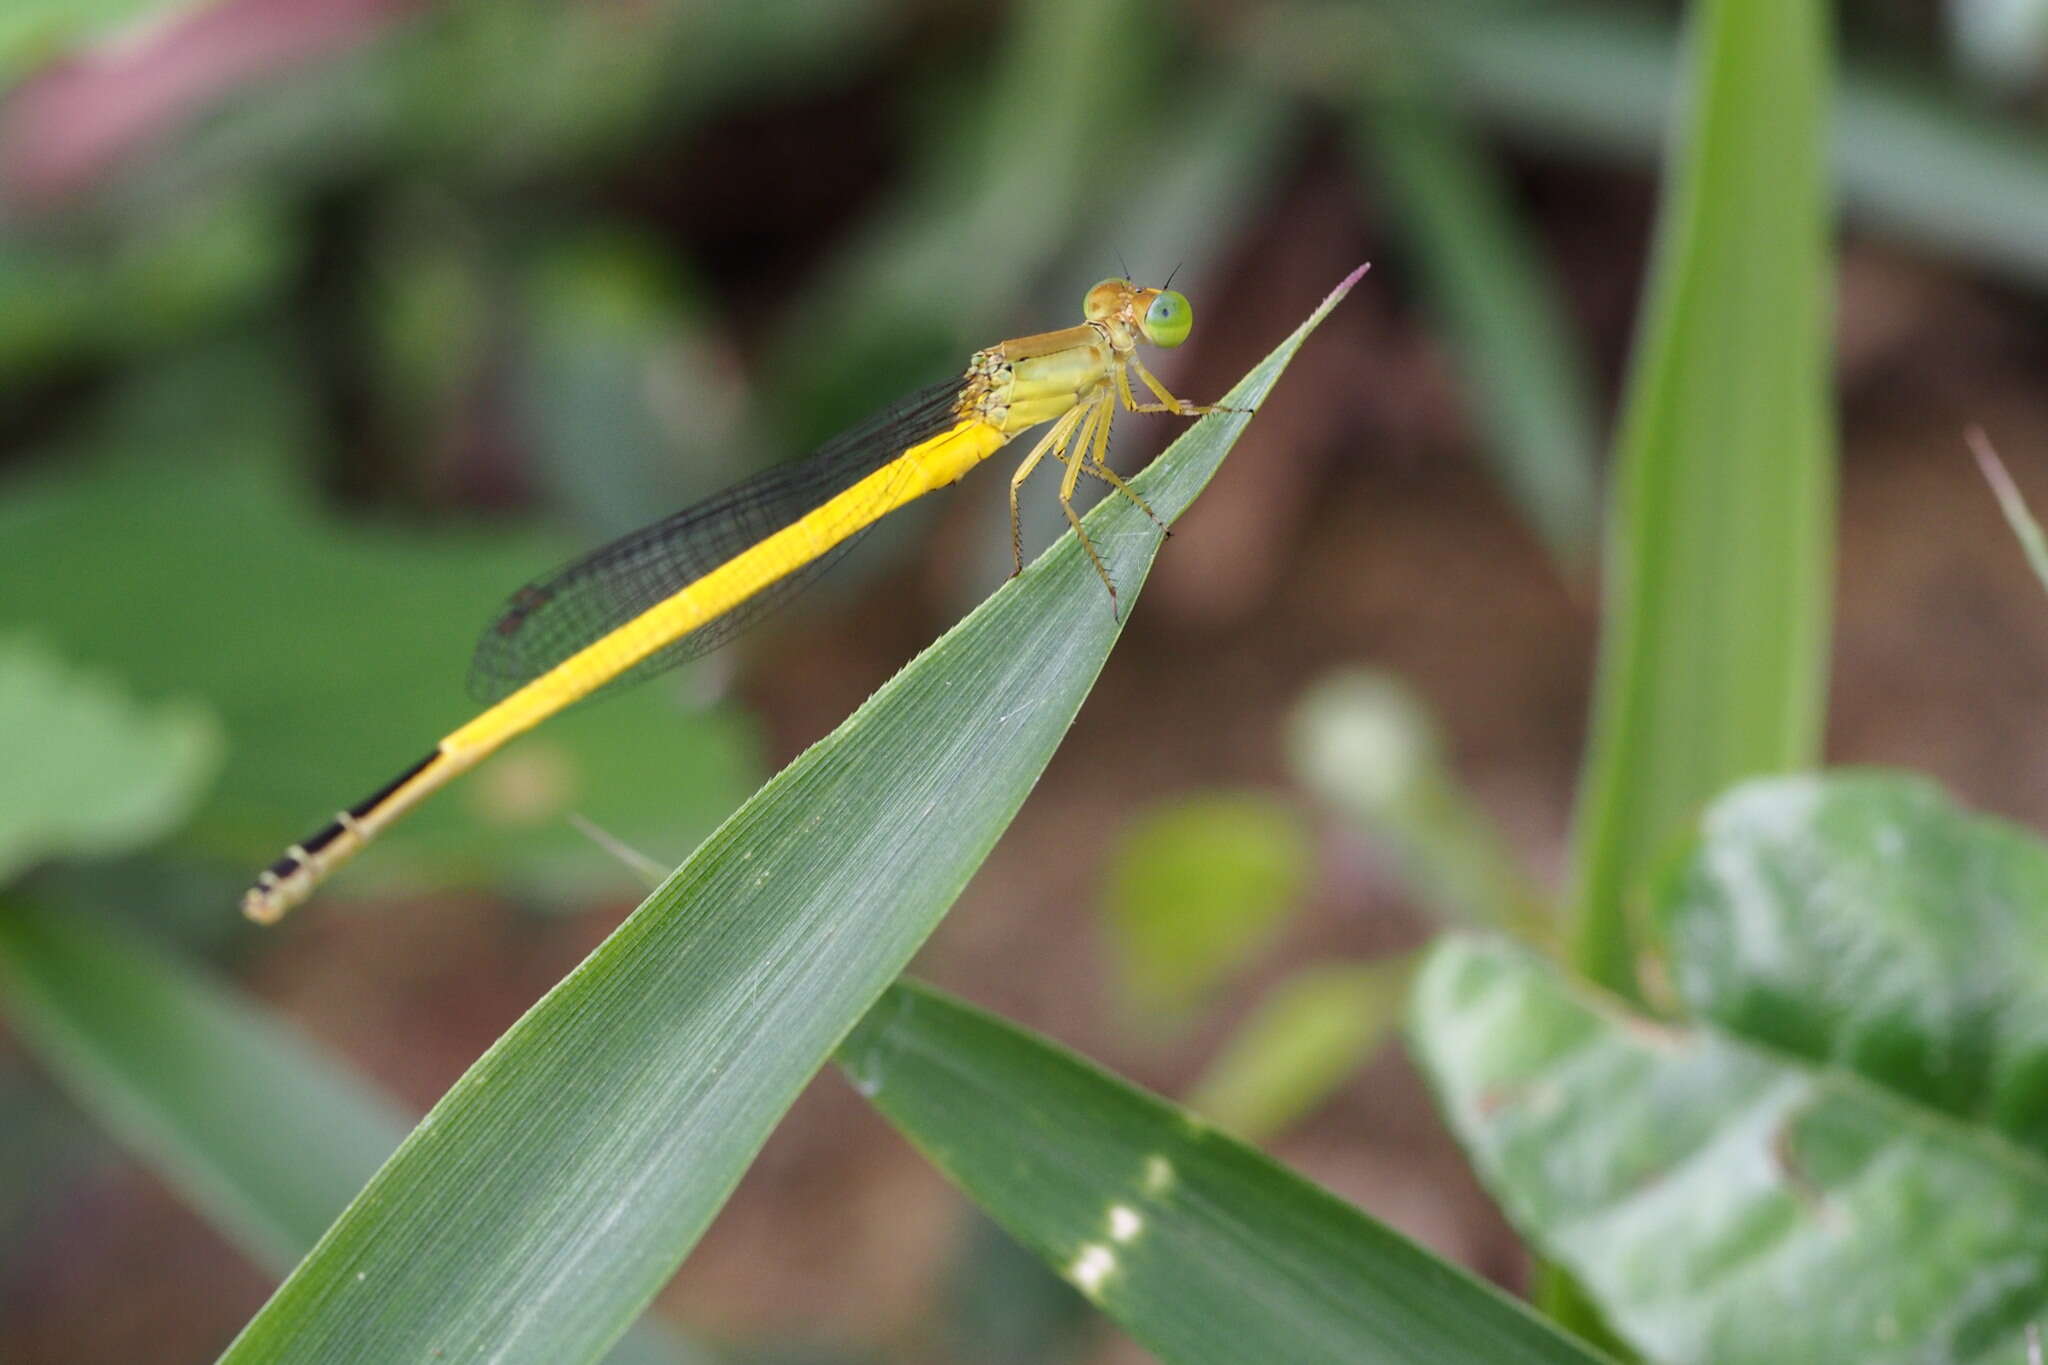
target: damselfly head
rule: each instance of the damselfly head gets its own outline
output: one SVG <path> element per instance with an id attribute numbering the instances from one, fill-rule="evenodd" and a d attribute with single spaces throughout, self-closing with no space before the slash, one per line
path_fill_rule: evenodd
<path id="1" fill-rule="evenodd" d="M 1128 278 L 1112 277 L 1093 286 L 1084 297 L 1083 312 L 1088 321 L 1103 322 L 1119 320 L 1135 325 L 1137 319 L 1132 309 L 1138 289 Z"/>
<path id="2" fill-rule="evenodd" d="M 1091 321 L 1121 326 L 1162 348 L 1176 348 L 1186 340 L 1192 325 L 1192 309 L 1186 297 L 1177 291 L 1137 286 L 1127 279 L 1113 278 L 1096 284 L 1084 297 L 1084 315 Z"/>

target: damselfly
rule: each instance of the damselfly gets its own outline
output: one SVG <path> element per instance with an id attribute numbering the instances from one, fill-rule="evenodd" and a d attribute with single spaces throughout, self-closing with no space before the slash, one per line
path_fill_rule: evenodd
<path id="1" fill-rule="evenodd" d="M 832 440 L 805 460 L 770 468 L 719 494 L 591 553 L 517 591 L 484 633 L 473 659 L 469 690 L 487 709 L 442 739 L 428 755 L 276 860 L 244 896 L 243 911 L 255 921 L 273 922 L 305 898 L 323 878 L 419 801 L 523 731 L 605 687 L 639 680 L 716 647 L 784 601 L 833 561 L 861 531 L 903 504 L 955 481 L 1024 431 L 1052 422 L 1012 475 L 1009 494 L 1013 557 L 1023 567 L 1017 490 L 1048 456 L 1064 466 L 1058 502 L 1115 603 L 1116 589 L 1071 500 L 1083 473 L 1103 481 L 1152 516 L 1151 510 L 1105 462 L 1115 410 L 1196 416 L 1216 409 L 1178 399 L 1142 365 L 1138 342 L 1175 348 L 1189 335 L 1193 311 L 1184 295 L 1116 278 L 1097 284 L 1084 298 L 1084 323 L 1005 342 L 974 354 L 963 376 L 925 388 Z M 1131 376 L 1150 394 L 1141 402 Z"/>

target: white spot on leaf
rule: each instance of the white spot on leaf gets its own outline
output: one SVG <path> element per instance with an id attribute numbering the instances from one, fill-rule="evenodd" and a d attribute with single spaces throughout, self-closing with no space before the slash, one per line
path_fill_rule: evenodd
<path id="1" fill-rule="evenodd" d="M 1111 1249 L 1098 1243 L 1084 1246 L 1068 1270 L 1068 1278 L 1085 1294 L 1091 1297 L 1097 1296 L 1106 1280 L 1118 1270 L 1118 1262 Z"/>

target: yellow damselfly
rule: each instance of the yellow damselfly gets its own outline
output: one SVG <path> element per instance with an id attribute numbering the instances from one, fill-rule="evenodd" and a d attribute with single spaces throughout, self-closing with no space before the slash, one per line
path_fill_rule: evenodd
<path id="1" fill-rule="evenodd" d="M 949 485 L 1027 429 L 1053 423 L 1013 472 L 1009 491 L 1013 555 L 1021 571 L 1018 487 L 1048 455 L 1064 466 L 1058 501 L 1115 604 L 1116 590 L 1071 501 L 1083 473 L 1101 480 L 1152 516 L 1151 510 L 1105 463 L 1115 409 L 1194 416 L 1216 410 L 1176 398 L 1135 354 L 1141 340 L 1167 349 L 1182 344 L 1192 327 L 1192 309 L 1183 294 L 1115 278 L 1088 291 L 1081 325 L 1003 342 L 973 355 L 964 375 L 929 386 L 829 442 L 805 460 L 770 468 L 711 498 L 599 549 L 517 591 L 486 630 L 474 654 L 469 689 L 488 708 L 441 740 L 428 755 L 276 860 L 243 897 L 249 918 L 272 923 L 308 896 L 322 879 L 415 804 L 515 736 L 603 688 L 641 679 L 714 648 L 789 598 L 879 518 L 924 494 Z M 1135 375 L 1154 401 L 1139 401 L 1130 376 Z"/>

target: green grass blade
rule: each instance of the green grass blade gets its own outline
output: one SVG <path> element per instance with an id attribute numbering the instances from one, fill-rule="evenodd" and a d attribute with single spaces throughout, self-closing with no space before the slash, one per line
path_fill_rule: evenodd
<path id="1" fill-rule="evenodd" d="M 1234 1032 L 1187 1095 L 1187 1106 L 1241 1139 L 1254 1143 L 1269 1141 L 1318 1108 L 1379 1050 L 1400 1019 L 1416 959 L 1407 956 L 1371 961 L 1322 961 L 1303 968 L 1276 984 Z"/>
<path id="2" fill-rule="evenodd" d="M 1799 766 L 1816 758 L 1825 681 L 1833 469 L 1829 411 L 1829 215 L 1823 163 L 1828 51 L 1825 13 L 1814 0 L 1706 0 L 1695 13 L 1690 122 L 1668 182 L 1647 310 L 1623 419 L 1597 700 L 1577 837 L 1581 897 L 1575 956 L 1581 969 L 1606 986 L 1630 990 L 1634 969 L 1629 903 L 1644 868 L 1702 802 L 1741 776 Z"/>
<path id="3" fill-rule="evenodd" d="M 1406 236 L 1439 327 L 1457 358 L 1460 379 L 1496 475 L 1560 563 L 1576 575 L 1594 558 L 1599 520 L 1598 431 L 1586 354 L 1495 169 L 1457 116 L 1426 94 L 1365 99 L 1352 120 L 1353 141 L 1409 229 Z"/>
<path id="4" fill-rule="evenodd" d="M 854 1084 L 970 1197 L 1170 1365 L 1354 1362 L 1574 1362 L 1598 1359 L 1515 1303 L 1234 1139 L 1035 1036 L 925 988 L 897 985 L 848 1040 L 840 1057 Z"/>
<path id="5" fill-rule="evenodd" d="M 33 1052 L 86 1110 L 258 1263 L 280 1274 L 293 1265 L 404 1136 L 409 1120 L 396 1106 L 254 1007 L 134 939 L 86 915 L 58 912 L 17 898 L 0 913 L 0 1008 Z"/>
<path id="6" fill-rule="evenodd" d="M 1988 264 L 2034 282 L 2048 280 L 2048 236 L 2039 227 L 2048 217 L 2048 153 L 2031 127 L 1985 114 L 1952 97 L 1852 65 L 1844 73 L 1835 97 L 1830 161 L 1846 212 L 1860 223 L 1904 241 Z M 1634 159 L 1657 152 L 1671 119 L 1670 93 L 1678 67 L 1670 27 L 1629 9 L 1538 5 L 1460 7 L 1430 5 L 1428 31 L 1448 64 L 1452 86 L 1472 111 L 1521 138 Z"/>
<path id="7" fill-rule="evenodd" d="M 19 899 L 0 907 L 0 1012 L 29 1051 L 88 1113 L 258 1264 L 281 1275 L 290 1269 L 401 1141 L 410 1120 L 387 1098 L 264 1012 L 193 969 L 83 914 L 59 912 Z M 673 1365 L 706 1359 L 667 1331 L 642 1323 L 609 1355 L 612 1365 Z"/>
<path id="8" fill-rule="evenodd" d="M 0 631 L 23 621 L 72 660 L 211 707 L 228 737 L 219 778 L 178 834 L 179 846 L 253 872 L 332 811 L 386 780 L 398 762 L 469 713 L 460 687 L 477 624 L 506 591 L 563 553 L 555 538 L 459 525 L 424 533 L 381 518 L 338 519 L 320 512 L 287 468 L 291 453 L 319 442 L 306 420 L 303 385 L 283 364 L 291 348 L 249 337 L 221 347 L 191 348 L 141 370 L 37 460 L 0 478 L 0 547 L 35 573 L 0 574 Z M 495 879 L 537 902 L 630 887 L 631 881 L 562 818 L 571 807 L 671 866 L 761 779 L 751 727 L 724 709 L 683 709 L 665 689 L 649 688 L 562 718 L 441 801 L 426 804 L 335 881 L 336 893 Z M 271 641 L 261 667 L 252 667 L 240 640 Z"/>
<path id="9" fill-rule="evenodd" d="M 803 755 L 728 821 L 615 933 L 489 1050 L 440 1102 L 235 1343 L 229 1361 L 475 1359 L 567 1363 L 593 1359 L 647 1303 L 700 1235 L 789 1103 L 937 923 L 1030 790 L 1069 725 L 1120 629 L 1086 558 L 1068 537 L 903 671 L 840 729 Z M 1198 423 L 1136 482 L 1162 517 L 1178 516 L 1211 475 L 1250 417 L 1234 411 Z M 1090 530 L 1131 603 L 1160 540 L 1142 513 L 1120 498 L 1091 514 Z M 1313 327 L 1357 278 L 1356 273 L 1225 399 L 1232 407 L 1256 407 Z"/>
<path id="10" fill-rule="evenodd" d="M 382 1096 L 254 1007 L 192 969 L 82 913 L 61 913 L 23 897 L 0 905 L 0 1011 L 15 1038 L 82 1108 L 258 1264 L 281 1274 L 297 1261 L 404 1136 L 408 1120 Z M 25 780 L 17 792 L 0 780 L 0 879 L 41 858 L 116 854 L 153 839 L 189 814 L 217 764 L 218 727 L 209 714 L 188 705 L 136 706 L 95 675 L 72 673 L 27 641 L 0 636 L 0 771 Z M 669 1365 L 698 1357 L 660 1329 L 642 1324 L 609 1357 L 618 1365 Z"/>
<path id="11" fill-rule="evenodd" d="M 1983 431 L 1973 427 L 1967 434 L 1968 442 L 1986 481 L 1991 487 L 2003 514 L 2038 580 L 2048 589 L 2048 538 L 2031 512 L 2023 495 Z"/>

